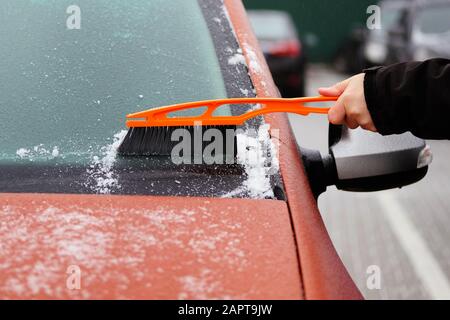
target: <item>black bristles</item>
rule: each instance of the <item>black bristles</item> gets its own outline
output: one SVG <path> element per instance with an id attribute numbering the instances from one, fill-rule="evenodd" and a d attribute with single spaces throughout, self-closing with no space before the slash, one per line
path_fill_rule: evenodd
<path id="1" fill-rule="evenodd" d="M 237 151 L 236 148 L 236 126 L 189 126 L 183 127 L 177 126 L 175 127 L 154 127 L 130 128 L 127 134 L 118 149 L 118 153 L 123 156 L 154 156 L 156 155 L 167 156 L 171 155 L 173 148 L 178 145 L 185 139 L 191 139 L 184 143 L 190 144 L 191 155 L 205 152 L 204 151 L 207 146 L 214 142 L 217 131 L 213 133 L 212 141 L 204 141 L 203 136 L 211 129 L 215 129 L 219 130 L 222 141 L 222 152 L 224 156 L 235 156 Z"/>

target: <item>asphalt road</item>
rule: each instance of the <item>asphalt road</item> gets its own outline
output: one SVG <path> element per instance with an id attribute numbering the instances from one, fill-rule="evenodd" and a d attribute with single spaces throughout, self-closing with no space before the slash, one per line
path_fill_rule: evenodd
<path id="1" fill-rule="evenodd" d="M 370 193 L 349 193 L 330 188 L 319 199 L 319 207 L 329 233 L 338 252 L 349 272 L 366 299 L 450 299 L 450 141 L 428 141 L 434 155 L 434 160 L 426 177 L 418 183 L 401 189 Z M 289 115 L 297 140 L 301 146 L 327 152 L 327 137 L 328 123 L 324 116 L 316 115 L 305 117 Z M 317 87 L 330 85 L 347 77 L 325 66 L 313 64 L 308 71 L 308 95 L 317 95 Z M 380 274 L 379 287 L 374 276 Z"/>

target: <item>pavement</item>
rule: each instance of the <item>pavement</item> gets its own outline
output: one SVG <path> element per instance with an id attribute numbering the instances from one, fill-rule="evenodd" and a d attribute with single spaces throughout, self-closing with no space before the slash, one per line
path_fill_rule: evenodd
<path id="1" fill-rule="evenodd" d="M 425 178 L 416 184 L 399 189 L 368 193 L 355 193 L 339 191 L 332 186 L 320 197 L 318 203 L 323 218 L 334 245 L 351 276 L 366 299 L 450 299 L 450 141 L 427 141 L 433 151 L 434 159 Z M 327 152 L 327 137 L 328 123 L 323 115 L 312 115 L 307 117 L 288 115 L 298 142 L 303 147 L 320 150 L 323 154 Z M 336 72 L 324 65 L 311 65 L 307 73 L 308 95 L 317 95 L 317 87 L 328 86 L 349 77 Z"/>

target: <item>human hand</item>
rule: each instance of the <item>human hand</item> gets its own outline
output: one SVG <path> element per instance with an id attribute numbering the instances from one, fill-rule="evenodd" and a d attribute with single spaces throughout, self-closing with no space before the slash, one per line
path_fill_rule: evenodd
<path id="1" fill-rule="evenodd" d="M 364 80 L 365 74 L 361 73 L 332 86 L 327 88 L 320 88 L 319 93 L 324 96 L 333 97 L 339 97 L 335 105 L 328 111 L 328 117 L 331 124 L 346 124 L 349 128 L 354 129 L 360 126 L 364 129 L 376 132 L 377 130 L 367 107 L 364 94 Z"/>

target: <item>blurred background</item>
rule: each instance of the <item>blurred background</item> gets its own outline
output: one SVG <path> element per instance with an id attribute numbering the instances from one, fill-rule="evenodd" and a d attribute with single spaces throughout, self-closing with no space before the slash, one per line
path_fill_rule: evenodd
<path id="1" fill-rule="evenodd" d="M 243 0 L 280 93 L 286 97 L 317 95 L 317 88 L 331 85 L 361 71 L 367 67 L 412 60 L 423 60 L 434 57 L 450 58 L 450 0 L 290 0 L 282 1 L 260 0 Z M 426 177 L 418 183 L 401 189 L 370 193 L 349 193 L 330 188 L 318 198 L 319 207 L 328 231 L 339 254 L 356 284 L 367 299 L 450 299 L 450 160 L 450 141 L 427 141 L 434 154 L 434 160 Z M 290 120 L 298 142 L 303 147 L 320 150 L 323 154 L 328 152 L 328 123 L 322 115 L 305 117 L 290 114 Z M 381 289 L 369 289 L 367 285 L 368 268 L 375 265 L 381 269 Z M 373 4 L 378 6 L 380 15 L 375 17 L 376 13 Z M 378 21 L 381 28 L 372 29 L 367 26 L 376 26 Z"/>

